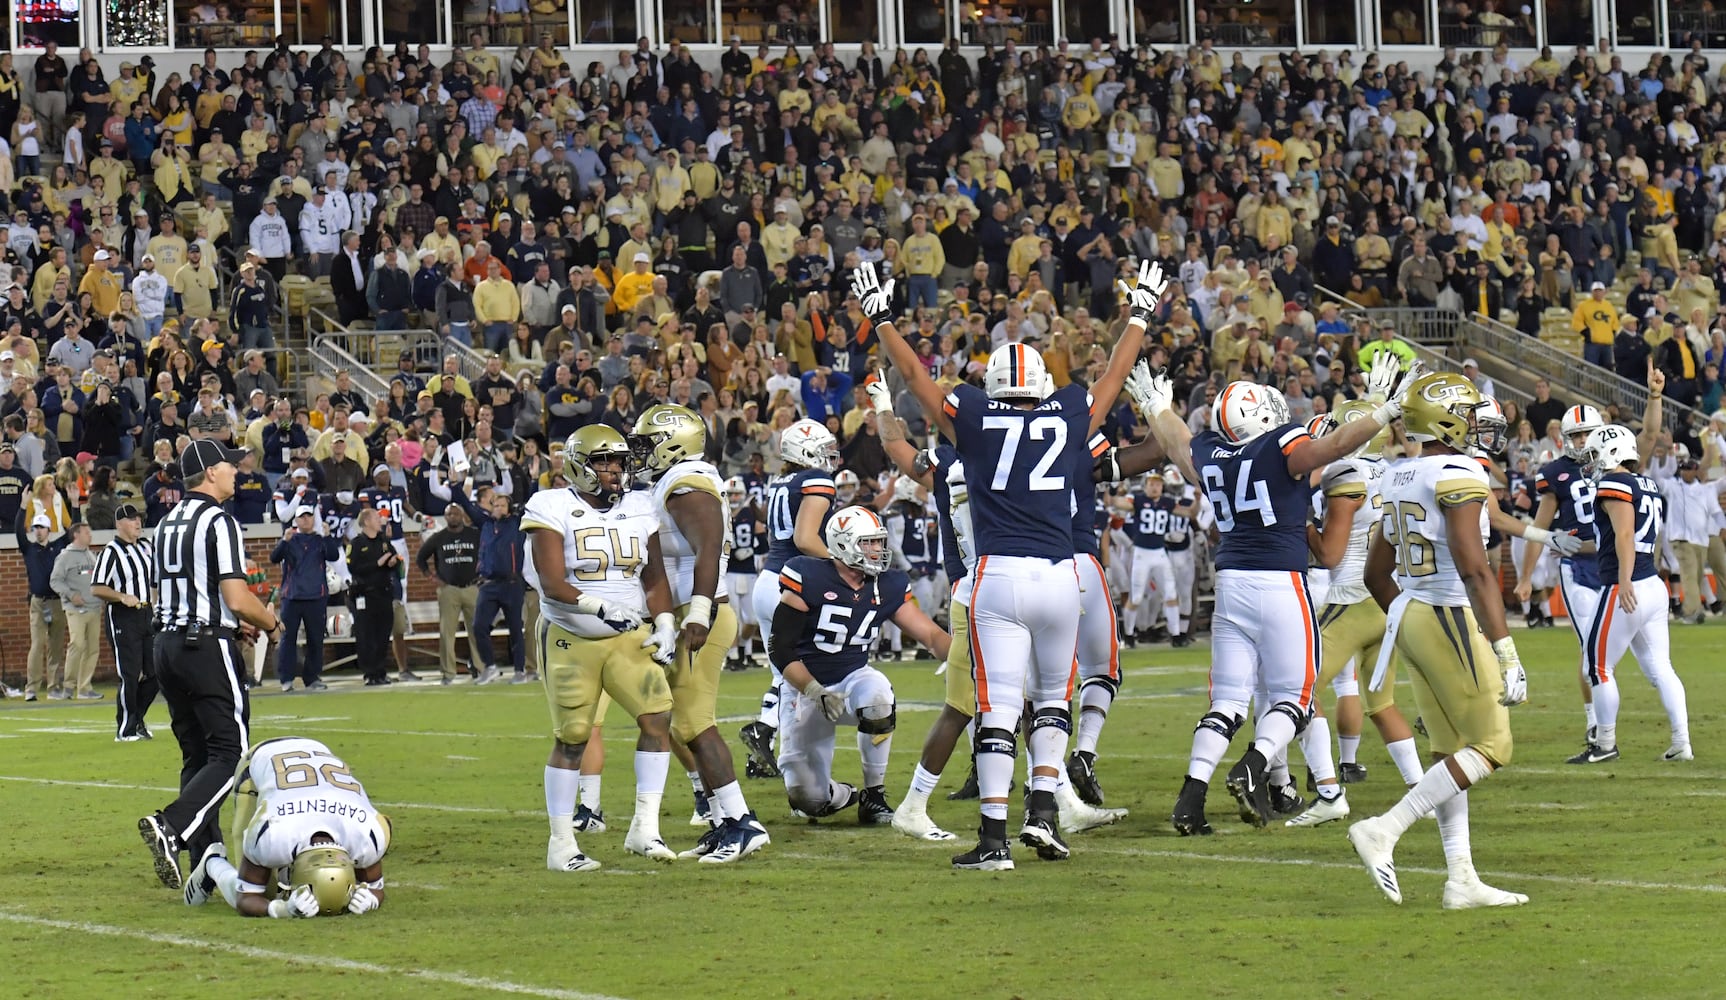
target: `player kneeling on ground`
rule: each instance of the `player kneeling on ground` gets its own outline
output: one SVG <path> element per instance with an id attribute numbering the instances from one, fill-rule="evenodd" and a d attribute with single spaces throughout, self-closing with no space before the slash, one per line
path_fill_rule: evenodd
<path id="1" fill-rule="evenodd" d="M 888 824 L 894 812 L 885 797 L 884 783 L 896 721 L 894 695 L 887 677 L 868 664 L 883 622 L 890 621 L 945 660 L 951 640 L 910 598 L 907 574 L 891 569 L 886 527 L 874 511 L 854 505 L 837 511 L 826 527 L 825 540 L 831 559 L 797 556 L 788 561 L 779 575 L 781 594 L 771 628 L 769 654 L 785 680 L 788 697 L 782 708 L 782 748 L 778 759 L 791 807 L 811 817 L 824 817 L 860 801 L 859 821 L 866 824 Z M 856 725 L 863 772 L 864 791 L 830 780 L 836 724 Z"/>
<path id="2" fill-rule="evenodd" d="M 238 867 L 229 861 L 220 841 L 207 847 L 183 890 L 187 905 L 202 905 L 217 892 L 243 916 L 293 918 L 368 913 L 383 904 L 384 888 L 381 860 L 390 845 L 391 824 L 376 810 L 346 764 L 319 741 L 291 737 L 266 741 L 253 748 L 237 767 L 231 837 L 243 853 Z M 271 898 L 272 878 L 280 884 L 282 898 Z"/>

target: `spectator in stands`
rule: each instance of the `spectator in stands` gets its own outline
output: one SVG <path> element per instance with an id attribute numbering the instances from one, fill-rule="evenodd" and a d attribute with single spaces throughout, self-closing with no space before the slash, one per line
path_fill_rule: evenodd
<path id="1" fill-rule="evenodd" d="M 1613 346 L 1620 324 L 1619 314 L 1611 302 L 1607 301 L 1605 284 L 1596 281 L 1591 284 L 1589 297 L 1578 302 L 1572 316 L 1571 331 L 1584 336 L 1583 357 L 1588 363 L 1610 368 L 1614 367 Z"/>

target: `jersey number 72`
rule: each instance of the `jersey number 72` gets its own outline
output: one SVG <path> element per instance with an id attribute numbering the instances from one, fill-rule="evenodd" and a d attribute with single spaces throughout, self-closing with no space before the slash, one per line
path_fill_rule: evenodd
<path id="1" fill-rule="evenodd" d="M 1040 416 L 1029 420 L 1029 438 L 1033 441 L 1050 441 L 1044 452 L 1028 476 L 1028 488 L 1033 491 L 1062 491 L 1068 489 L 1065 475 L 1047 475 L 1065 449 L 1068 433 L 1065 419 L 1055 416 Z M 983 417 L 981 423 L 983 431 L 1004 431 L 1005 438 L 1001 447 L 1000 458 L 991 483 L 992 491 L 1007 490 L 1027 422 L 1013 417 Z"/>

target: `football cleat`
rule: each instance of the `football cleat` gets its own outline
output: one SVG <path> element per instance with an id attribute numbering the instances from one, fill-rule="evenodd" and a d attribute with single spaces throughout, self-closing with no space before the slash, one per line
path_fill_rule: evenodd
<path id="1" fill-rule="evenodd" d="M 979 798 L 980 794 L 977 782 L 975 763 L 973 758 L 970 772 L 960 788 L 948 794 L 947 799 L 951 801 L 970 800 L 975 800 Z"/>
<path id="2" fill-rule="evenodd" d="M 1355 822 L 1348 830 L 1348 836 L 1362 863 L 1378 888 L 1394 903 L 1401 905 L 1402 899 L 1393 856 L 1396 839 L 1383 831 L 1377 818 Z"/>
<path id="3" fill-rule="evenodd" d="M 1026 817 L 1019 836 L 1020 841 L 1026 845 L 1035 849 L 1039 858 L 1048 861 L 1059 861 L 1069 859 L 1070 850 L 1058 832 L 1052 817 L 1042 815 L 1032 814 Z"/>
<path id="4" fill-rule="evenodd" d="M 1319 798 L 1303 811 L 1285 822 L 1285 827 L 1312 827 L 1347 818 L 1350 811 L 1345 795 L 1340 793 L 1331 799 Z"/>
<path id="5" fill-rule="evenodd" d="M 553 838 L 548 842 L 547 865 L 549 870 L 558 871 L 579 872 L 601 869 L 601 863 L 583 854 L 573 839 L 563 842 Z"/>
<path id="6" fill-rule="evenodd" d="M 1102 808 L 1089 805 L 1081 800 L 1070 783 L 1057 785 L 1055 796 L 1058 812 L 1059 829 L 1064 833 L 1071 834 L 1083 832 L 1116 823 L 1128 814 L 1128 810 L 1121 808 Z"/>
<path id="7" fill-rule="evenodd" d="M 818 813 L 811 815 L 811 820 L 834 815 L 860 802 L 862 795 L 859 789 L 855 786 L 844 783 L 834 783 L 846 792 L 845 800 L 836 805 L 831 803 Z"/>
<path id="8" fill-rule="evenodd" d="M 1270 792 L 1271 806 L 1274 813 L 1278 816 L 1288 816 L 1300 813 L 1306 807 L 1307 802 L 1292 783 L 1285 785 L 1272 787 Z M 1316 781 L 1311 789 L 1316 793 L 1317 788 Z"/>
<path id="9" fill-rule="evenodd" d="M 494 665 L 485 667 L 476 678 L 474 682 L 477 685 L 482 685 L 489 684 L 497 680 L 501 675 L 501 669 Z"/>
<path id="10" fill-rule="evenodd" d="M 1593 764 L 1606 762 L 1617 759 L 1620 755 L 1618 747 L 1604 748 L 1591 743 L 1580 753 L 1567 759 L 1568 764 Z"/>
<path id="11" fill-rule="evenodd" d="M 182 848 L 176 834 L 159 813 L 140 818 L 137 824 L 140 836 L 153 855 L 154 869 L 159 879 L 166 888 L 177 889 L 182 888 L 182 879 L 178 856 Z"/>
<path id="12" fill-rule="evenodd" d="M 1429 735 L 1423 719 L 1418 714 L 1412 725 L 1414 729 L 1420 736 L 1425 737 Z"/>
<path id="13" fill-rule="evenodd" d="M 888 825 L 893 821 L 894 809 L 886 799 L 884 788 L 880 786 L 872 786 L 862 790 L 858 805 L 858 820 L 861 825 Z"/>
<path id="14" fill-rule="evenodd" d="M 1205 807 L 1208 790 L 1208 785 L 1189 776 L 1185 780 L 1171 818 L 1174 829 L 1180 836 L 1210 835 L 1213 831 L 1205 816 Z"/>
<path id="15" fill-rule="evenodd" d="M 984 837 L 980 837 L 977 845 L 967 852 L 953 857 L 951 862 L 954 868 L 964 870 L 987 871 L 1007 871 L 1015 869 L 1008 844 L 1003 840 Z"/>
<path id="16" fill-rule="evenodd" d="M 1665 761 L 1693 761 L 1693 753 L 1690 743 L 1674 743 L 1660 758 Z"/>
<path id="17" fill-rule="evenodd" d="M 1193 645 L 1194 639 L 1190 632 L 1175 636 L 1171 641 L 1172 648 L 1184 648 Z"/>
<path id="18" fill-rule="evenodd" d="M 1361 782 L 1365 781 L 1367 776 L 1367 768 L 1357 763 L 1343 763 L 1338 765 L 1338 773 L 1341 783 L 1346 784 Z"/>
<path id="19" fill-rule="evenodd" d="M 1510 892 L 1492 887 L 1476 879 L 1465 883 L 1447 879 L 1443 889 L 1442 907 L 1447 910 L 1456 910 L 1491 907 L 1504 907 L 1524 905 L 1529 901 L 1529 897 L 1523 894 Z"/>
<path id="20" fill-rule="evenodd" d="M 890 822 L 894 830 L 914 839 L 929 841 L 948 841 L 957 839 L 956 835 L 937 826 L 928 815 L 925 809 L 915 806 L 911 799 L 906 799 L 895 811 Z"/>
<path id="21" fill-rule="evenodd" d="M 669 848 L 662 839 L 656 836 L 648 837 L 639 828 L 638 824 L 632 820 L 631 826 L 624 843 L 625 851 L 660 862 L 673 862 L 679 856 Z"/>
<path id="22" fill-rule="evenodd" d="M 607 832 L 607 826 L 603 818 L 603 811 L 594 810 L 584 804 L 578 807 L 573 824 L 574 831 L 578 833 L 590 833 L 595 834 Z"/>
<path id="23" fill-rule="evenodd" d="M 699 839 L 694 848 L 679 853 L 679 859 L 699 859 L 711 853 L 732 833 L 728 821 L 717 826 L 711 826 Z"/>
<path id="24" fill-rule="evenodd" d="M 122 735 L 116 736 L 115 741 L 125 743 L 141 741 L 147 738 L 141 733 L 128 733 Z"/>
<path id="25" fill-rule="evenodd" d="M 739 861 L 772 842 L 767 833 L 751 813 L 742 817 L 727 819 L 720 829 L 724 832 L 719 841 L 710 852 L 700 857 L 700 863 L 723 864 Z"/>
<path id="26" fill-rule="evenodd" d="M 1084 751 L 1076 751 L 1069 756 L 1066 768 L 1069 782 L 1081 801 L 1092 806 L 1102 806 L 1104 801 L 1104 794 L 1096 777 L 1094 767 L 1096 756 L 1094 752 Z"/>
<path id="27" fill-rule="evenodd" d="M 1266 759 L 1256 748 L 1250 748 L 1229 772 L 1226 781 L 1227 788 L 1237 802 L 1239 814 L 1242 820 L 1256 827 L 1265 827 L 1275 815 L 1271 802 Z"/>
<path id="28" fill-rule="evenodd" d="M 705 792 L 697 791 L 694 795 L 694 812 L 688 825 L 695 827 L 710 827 L 716 825 L 711 818 L 712 814 L 709 799 Z"/>
<path id="29" fill-rule="evenodd" d="M 208 845 L 187 879 L 184 889 L 184 899 L 187 906 L 202 906 L 215 892 L 217 887 L 214 878 L 208 874 L 208 863 L 213 858 L 226 857 L 224 844 L 218 842 Z"/>
<path id="30" fill-rule="evenodd" d="M 776 778 L 782 776 L 773 751 L 774 729 L 757 720 L 743 727 L 740 731 L 740 737 L 747 749 L 749 760 L 748 774 L 753 777 Z"/>
<path id="31" fill-rule="evenodd" d="M 770 779 L 780 777 L 777 772 L 771 772 L 765 769 L 751 756 L 746 759 L 745 777 L 749 779 Z"/>

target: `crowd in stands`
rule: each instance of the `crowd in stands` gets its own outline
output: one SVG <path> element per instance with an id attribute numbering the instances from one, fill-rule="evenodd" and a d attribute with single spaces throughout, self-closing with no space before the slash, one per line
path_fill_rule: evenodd
<path id="1" fill-rule="evenodd" d="M 7 224 L 0 276 L 0 480 L 56 475 L 77 508 L 131 476 L 152 524 L 176 494 L 170 458 L 183 438 L 216 435 L 254 447 L 252 520 L 276 512 L 269 493 L 301 467 L 319 490 L 367 482 L 382 465 L 420 511 L 443 507 L 427 486 L 457 443 L 521 495 L 556 480 L 556 444 L 590 421 L 626 428 L 646 405 L 668 401 L 696 408 L 710 427 L 710 457 L 728 474 L 777 470 L 777 434 L 803 414 L 828 423 L 865 484 L 888 468 L 861 385 L 878 364 L 874 332 L 846 291 L 850 271 L 869 264 L 893 271 L 916 349 L 940 381 L 978 380 L 990 349 L 1021 340 L 1040 350 L 1057 385 L 1094 378 L 1123 321 L 1114 281 L 1146 256 L 1163 259 L 1180 274 L 1145 349 L 1153 364 L 1170 366 L 1195 428 L 1224 380 L 1247 377 L 1277 387 L 1301 420 L 1359 394 L 1361 354 L 1409 348 L 1331 298 L 1478 313 L 1534 336 L 1563 335 L 1586 360 L 1640 380 L 1650 358 L 1667 372 L 1669 396 L 1711 412 L 1720 404 L 1726 335 L 1720 187 L 1726 183 L 1726 73 L 1694 42 L 1631 67 L 1610 51 L 1443 51 L 1430 71 L 1368 53 L 1225 54 L 1208 35 L 1193 47 L 1128 49 L 1101 39 L 1023 48 L 1010 43 L 838 56 L 831 44 L 731 45 L 714 59 L 642 41 L 608 61 L 577 61 L 551 41 L 494 50 L 479 32 L 445 58 L 426 49 L 209 52 L 186 73 L 160 73 L 148 56 L 110 76 L 90 54 L 0 55 L 0 195 Z M 452 356 L 435 372 L 404 352 L 383 399 L 364 398 L 349 383 L 278 385 L 272 349 L 289 343 L 277 307 L 289 274 L 327 281 L 339 321 L 358 331 L 432 330 L 487 353 L 485 375 L 469 379 Z M 1140 422 L 1124 404 L 1107 430 L 1131 439 Z M 1538 441 L 1549 429 L 1532 421 L 1511 439 Z"/>

